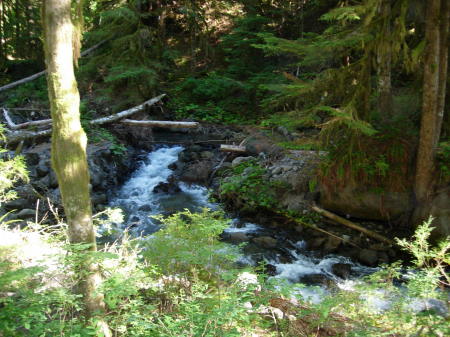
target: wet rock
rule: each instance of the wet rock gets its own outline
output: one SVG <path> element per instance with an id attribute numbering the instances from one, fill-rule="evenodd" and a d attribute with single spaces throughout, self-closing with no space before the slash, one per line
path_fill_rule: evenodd
<path id="1" fill-rule="evenodd" d="M 54 171 L 52 170 L 50 170 L 50 173 L 48 175 L 48 187 L 53 189 L 58 187 L 58 183 L 56 175 Z"/>
<path id="2" fill-rule="evenodd" d="M 362 249 L 360 252 L 358 257 L 360 262 L 369 266 L 375 266 L 378 260 L 378 255 L 376 251 L 369 249 Z"/>
<path id="3" fill-rule="evenodd" d="M 192 154 L 185 150 L 179 154 L 179 160 L 180 162 L 184 162 L 188 163 L 192 161 L 192 159 L 193 161 Z"/>
<path id="4" fill-rule="evenodd" d="M 152 210 L 152 209 L 150 205 L 142 205 L 144 206 L 140 206 L 138 209 L 138 211 L 147 212 L 153 211 Z"/>
<path id="5" fill-rule="evenodd" d="M 16 218 L 23 219 L 34 219 L 36 214 L 36 211 L 33 209 L 23 209 L 16 214 Z"/>
<path id="6" fill-rule="evenodd" d="M 378 252 L 378 263 L 383 264 L 388 264 L 390 261 L 389 256 L 386 252 L 382 251 L 383 252 Z"/>
<path id="7" fill-rule="evenodd" d="M 134 216 L 130 218 L 129 222 L 134 223 L 138 223 L 140 222 L 140 218 L 138 216 Z"/>
<path id="8" fill-rule="evenodd" d="M 337 276 L 343 279 L 348 279 L 351 273 L 351 265 L 346 263 L 337 263 L 332 266 L 332 272 Z"/>
<path id="9" fill-rule="evenodd" d="M 31 152 L 26 152 L 28 153 L 24 153 L 24 157 L 27 165 L 28 167 L 31 166 L 37 165 L 39 163 L 40 159 L 39 153 Z"/>
<path id="10" fill-rule="evenodd" d="M 344 186 L 327 186 L 321 185 L 320 203 L 325 209 L 342 214 L 348 214 L 352 217 L 376 220 L 387 220 L 399 217 L 409 208 L 409 202 L 410 198 L 408 192 L 393 192 L 387 190 L 382 193 L 376 192 L 357 184 L 349 183 Z"/>
<path id="11" fill-rule="evenodd" d="M 341 240 L 338 238 L 329 236 L 326 241 L 324 246 L 323 249 L 325 253 L 331 253 L 336 251 L 341 244 Z"/>
<path id="12" fill-rule="evenodd" d="M 269 276 L 275 276 L 277 272 L 277 267 L 271 264 L 265 264 L 263 270 L 264 274 L 268 275 Z"/>
<path id="13" fill-rule="evenodd" d="M 208 183 L 209 177 L 213 170 L 212 162 L 208 161 L 202 161 L 195 163 L 186 168 L 186 169 L 180 176 L 180 180 L 186 182 L 191 183 L 195 183 L 204 184 Z"/>
<path id="14" fill-rule="evenodd" d="M 251 161 L 251 160 L 255 159 L 255 158 L 251 156 L 246 156 L 248 157 L 238 157 L 233 160 L 231 164 L 233 168 L 245 162 Z"/>
<path id="15" fill-rule="evenodd" d="M 58 189 L 54 189 L 47 193 L 47 195 L 52 203 L 56 205 L 61 205 L 62 203 L 61 195 L 59 189 L 57 188 Z"/>
<path id="16" fill-rule="evenodd" d="M 326 240 L 326 238 L 324 237 L 319 237 L 312 239 L 308 241 L 308 248 L 311 249 L 317 249 L 321 247 Z"/>
<path id="17" fill-rule="evenodd" d="M 369 249 L 377 251 L 388 251 L 389 249 L 389 247 L 381 243 L 377 243 L 375 244 L 371 244 L 369 247 Z"/>
<path id="18" fill-rule="evenodd" d="M 50 171 L 50 163 L 47 161 L 40 161 L 38 165 L 36 167 L 36 171 L 37 177 L 43 177 L 47 175 Z"/>
<path id="19" fill-rule="evenodd" d="M 256 244 L 262 247 L 270 249 L 275 248 L 276 248 L 277 244 L 277 240 L 274 238 L 267 236 L 261 236 L 263 237 L 258 237 L 253 239 L 252 241 Z"/>
<path id="20" fill-rule="evenodd" d="M 250 239 L 249 238 L 246 233 L 242 232 L 228 232 L 230 233 L 225 233 L 225 234 L 224 238 L 228 241 L 234 243 L 239 243 L 246 242 Z"/>
<path id="21" fill-rule="evenodd" d="M 171 164 L 168 166 L 169 169 L 173 171 L 177 169 L 178 168 L 178 164 L 176 162 Z"/>
<path id="22" fill-rule="evenodd" d="M 214 158 L 214 153 L 210 151 L 204 151 L 200 153 L 200 158 L 208 160 L 210 160 Z"/>
<path id="23" fill-rule="evenodd" d="M 29 206 L 29 201 L 25 199 L 19 198 L 21 199 L 15 199 L 7 202 L 3 204 L 3 207 L 8 211 L 16 210 L 25 208 L 25 207 Z"/>
<path id="24" fill-rule="evenodd" d="M 303 283 L 307 285 L 318 285 L 322 286 L 331 287 L 335 285 L 335 282 L 323 274 L 318 273 L 316 274 L 312 274 L 302 275 L 298 280 L 299 283 Z"/>
<path id="25" fill-rule="evenodd" d="M 106 204 L 108 200 L 107 195 L 103 193 L 98 193 L 100 194 L 96 194 L 92 195 L 91 200 L 92 198 L 92 202 L 94 205 L 99 204 Z"/>
<path id="26" fill-rule="evenodd" d="M 153 193 L 162 193 L 173 194 L 181 192 L 181 188 L 178 185 L 174 177 L 175 176 L 170 176 L 167 182 L 162 182 L 155 186 L 153 190 Z"/>

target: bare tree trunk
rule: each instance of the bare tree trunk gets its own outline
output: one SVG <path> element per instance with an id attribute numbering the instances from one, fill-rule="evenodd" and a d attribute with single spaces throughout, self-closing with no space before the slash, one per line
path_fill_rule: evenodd
<path id="1" fill-rule="evenodd" d="M 68 232 L 70 243 L 86 243 L 90 245 L 89 251 L 96 251 L 96 242 L 92 219 L 91 203 L 89 192 L 89 173 L 87 163 L 86 148 L 87 138 L 81 126 L 79 111 L 80 98 L 74 73 L 73 61 L 73 26 L 71 18 L 71 0 L 45 0 L 43 7 L 43 17 L 45 49 L 45 56 L 48 74 L 47 76 L 49 97 L 53 122 L 52 141 L 52 165 L 56 173 L 69 229 Z M 104 310 L 103 296 L 95 291 L 101 280 L 97 265 L 89 258 L 90 254 L 86 254 L 86 257 L 81 264 L 79 272 L 81 272 L 79 290 L 83 297 L 88 317 Z"/>
<path id="2" fill-rule="evenodd" d="M 3 0 L 0 0 L 0 67 L 2 67 L 2 65 L 6 57 L 4 50 L 4 41 L 3 43 L 4 35 L 3 31 L 4 29 L 4 7 Z"/>
<path id="3" fill-rule="evenodd" d="M 380 5 L 379 13 L 383 21 L 383 34 L 380 35 L 377 45 L 376 55 L 378 79 L 378 88 L 379 92 L 378 105 L 378 109 L 381 114 L 382 120 L 388 121 L 392 116 L 393 103 L 392 92 L 391 77 L 392 57 L 391 24 L 390 20 L 391 14 L 391 7 L 390 0 L 383 0 Z"/>
<path id="4" fill-rule="evenodd" d="M 435 152 L 437 140 L 436 139 L 438 120 L 438 105 L 440 70 L 440 27 L 439 23 L 440 17 L 441 0 L 429 0 L 427 5 L 426 24 L 426 51 L 424 63 L 423 97 L 421 123 L 419 143 L 416 162 L 415 191 L 415 195 L 417 204 L 414 218 L 414 222 L 421 221 L 425 215 L 424 210 L 431 197 L 433 181 L 434 163 Z"/>
<path id="5" fill-rule="evenodd" d="M 446 0 L 442 0 L 441 14 L 440 33 L 440 55 L 439 60 L 440 64 L 439 79 L 439 86 L 437 118 L 436 134 L 436 138 L 435 143 L 438 144 L 440 136 L 444 117 L 445 103 L 446 99 L 448 63 L 449 34 L 450 16 L 450 1 Z"/>

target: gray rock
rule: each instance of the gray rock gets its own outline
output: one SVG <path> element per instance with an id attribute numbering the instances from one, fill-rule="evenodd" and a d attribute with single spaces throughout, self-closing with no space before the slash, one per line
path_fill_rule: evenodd
<path id="1" fill-rule="evenodd" d="M 332 272 L 337 276 L 343 279 L 347 279 L 350 276 L 351 272 L 351 265 L 347 263 L 337 263 L 332 266 Z"/>
<path id="2" fill-rule="evenodd" d="M 341 244 L 342 241 L 338 238 L 333 237 L 329 236 L 326 241 L 324 246 L 323 249 L 326 253 L 331 253 L 336 251 Z"/>
<path id="3" fill-rule="evenodd" d="M 214 153 L 210 151 L 204 151 L 200 153 L 200 157 L 203 159 L 212 159 L 214 157 Z"/>
<path id="4" fill-rule="evenodd" d="M 147 212 L 153 211 L 152 210 L 152 209 L 150 205 L 142 205 L 144 206 L 140 206 L 138 209 L 138 211 Z"/>
<path id="5" fill-rule="evenodd" d="M 50 171 L 50 166 L 48 162 L 46 161 L 42 161 L 42 159 L 36 167 L 36 173 L 38 177 L 43 177 L 47 175 Z"/>
<path id="6" fill-rule="evenodd" d="M 309 285 L 320 285 L 328 287 L 333 287 L 335 284 L 335 282 L 326 276 L 327 275 L 316 273 L 318 274 L 310 274 L 304 275 L 299 278 L 297 282 L 303 283 Z"/>
<path id="7" fill-rule="evenodd" d="M 106 204 L 108 200 L 107 195 L 103 193 L 98 193 L 100 194 L 96 194 L 92 195 L 91 199 L 93 204 L 95 205 L 98 204 Z"/>
<path id="8" fill-rule="evenodd" d="M 318 237 L 313 239 L 312 239 L 308 241 L 308 248 L 313 249 L 317 249 L 321 247 L 324 243 L 326 240 L 326 238 L 324 237 Z"/>
<path id="9" fill-rule="evenodd" d="M 25 208 L 26 207 L 29 205 L 29 201 L 28 200 L 19 198 L 20 199 L 17 199 L 11 200 L 3 204 L 3 207 L 8 211 L 16 210 Z"/>
<path id="10" fill-rule="evenodd" d="M 249 239 L 245 232 L 229 232 L 231 233 L 226 233 L 226 239 L 231 242 L 236 243 L 238 243 L 247 242 Z"/>
<path id="11" fill-rule="evenodd" d="M 48 176 L 49 178 L 49 188 L 56 188 L 58 187 L 58 183 L 56 175 L 54 171 L 52 170 L 51 170 Z"/>
<path id="12" fill-rule="evenodd" d="M 191 183 L 207 183 L 209 179 L 210 174 L 212 173 L 213 167 L 211 161 L 201 161 L 189 166 L 180 176 L 180 180 Z"/>
<path id="13" fill-rule="evenodd" d="M 27 166 L 33 166 L 38 164 L 40 159 L 40 157 L 38 153 L 32 152 L 26 152 L 28 153 L 24 153 L 24 157 L 27 164 Z"/>
<path id="14" fill-rule="evenodd" d="M 232 164 L 232 167 L 235 167 L 245 162 L 255 159 L 254 157 L 250 156 L 246 157 L 238 157 L 233 160 L 231 164 Z"/>
<path id="15" fill-rule="evenodd" d="M 261 236 L 263 237 L 258 237 L 253 239 L 252 241 L 256 244 L 262 247 L 271 249 L 277 247 L 277 240 L 274 238 L 267 236 Z"/>
<path id="16" fill-rule="evenodd" d="M 17 213 L 16 216 L 17 218 L 24 219 L 34 219 L 36 214 L 35 210 L 31 209 L 23 209 Z"/>
<path id="17" fill-rule="evenodd" d="M 362 249 L 359 254 L 359 260 L 364 264 L 371 266 L 375 266 L 378 260 L 378 255 L 376 251 L 369 249 Z"/>

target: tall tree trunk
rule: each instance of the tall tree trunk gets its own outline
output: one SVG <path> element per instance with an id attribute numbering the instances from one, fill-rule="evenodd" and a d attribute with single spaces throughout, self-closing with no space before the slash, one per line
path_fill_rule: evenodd
<path id="1" fill-rule="evenodd" d="M 442 0 L 441 12 L 440 33 L 440 55 L 439 60 L 440 64 L 439 79 L 439 90 L 438 97 L 437 118 L 436 135 L 435 143 L 438 144 L 440 136 L 443 122 L 446 98 L 447 83 L 448 61 L 449 36 L 450 14 L 450 0 Z"/>
<path id="2" fill-rule="evenodd" d="M 5 60 L 4 43 L 4 18 L 4 7 L 3 0 L 0 0 L 0 69 L 2 68 L 4 60 Z"/>
<path id="3" fill-rule="evenodd" d="M 51 114 L 53 122 L 52 143 L 52 165 L 56 173 L 69 229 L 68 233 L 70 242 L 74 244 L 81 243 L 90 244 L 89 251 L 96 251 L 96 242 L 92 219 L 91 204 L 89 192 L 89 173 L 87 163 L 86 149 L 87 139 L 80 122 L 79 107 L 80 98 L 74 73 L 73 61 L 73 25 L 71 17 L 71 0 L 45 0 L 43 6 L 43 16 L 45 52 L 49 98 L 51 106 Z M 96 313 L 104 311 L 104 305 L 103 296 L 95 291 L 101 281 L 97 266 L 91 259 L 92 254 L 87 254 L 80 267 L 81 276 L 78 288 L 83 297 L 88 317 Z"/>
<path id="4" fill-rule="evenodd" d="M 421 221 L 426 216 L 425 212 L 427 204 L 429 203 L 432 192 L 435 152 L 437 141 L 438 112 L 440 73 L 441 69 L 440 60 L 440 18 L 441 0 L 429 0 L 427 3 L 426 26 L 426 52 L 424 62 L 423 97 L 419 145 L 417 154 L 415 184 L 416 210 L 414 218 L 414 222 Z"/>
<path id="5" fill-rule="evenodd" d="M 378 109 L 381 114 L 382 120 L 387 121 L 392 117 L 393 102 L 391 80 L 392 55 L 391 26 L 391 5 L 390 0 L 382 0 L 379 9 L 379 13 L 383 21 L 382 30 L 379 35 L 376 51 L 376 55 L 378 79 L 378 89 L 379 93 L 378 104 Z"/>

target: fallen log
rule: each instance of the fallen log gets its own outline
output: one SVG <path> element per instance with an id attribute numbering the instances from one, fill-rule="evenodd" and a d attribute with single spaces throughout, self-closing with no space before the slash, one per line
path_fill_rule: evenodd
<path id="1" fill-rule="evenodd" d="M 19 142 L 26 140 L 44 136 L 50 135 L 52 131 L 51 129 L 44 129 L 46 130 L 38 131 L 12 131 L 6 130 L 6 132 L 7 142 L 11 144 Z"/>
<path id="2" fill-rule="evenodd" d="M 91 126 L 92 125 L 98 125 L 112 122 L 129 116 L 144 109 L 145 107 L 150 106 L 159 102 L 162 98 L 166 96 L 166 94 L 162 94 L 147 101 L 137 106 L 109 116 L 97 119 L 90 121 Z"/>
<path id="3" fill-rule="evenodd" d="M 120 123 L 136 126 L 158 127 L 165 128 L 196 128 L 200 125 L 199 124 L 198 122 L 184 122 L 168 121 L 164 121 L 142 120 L 134 120 L 126 119 L 122 121 Z"/>
<path id="4" fill-rule="evenodd" d="M 110 123 L 115 121 L 129 116 L 144 109 L 145 107 L 150 106 L 160 101 L 167 94 L 162 94 L 147 101 L 137 106 L 109 116 L 107 117 L 100 118 L 90 121 L 90 125 L 98 125 L 103 124 Z M 51 129 L 33 132 L 29 131 L 18 131 L 13 128 L 19 125 L 14 124 L 8 114 L 6 114 L 5 118 L 12 131 L 7 129 L 5 131 L 8 143 L 15 143 L 19 141 L 30 139 L 51 134 Z M 47 125 L 51 126 L 51 120 L 42 120 L 44 121 L 37 121 L 22 123 L 23 124 L 29 123 L 28 126 L 34 125 L 38 125 L 38 123 L 42 123 L 43 126 L 49 121 Z"/>
<path id="5" fill-rule="evenodd" d="M 243 153 L 245 153 L 247 150 L 245 146 L 230 145 L 226 144 L 221 144 L 220 149 L 220 151 L 225 152 Z"/>
<path id="6" fill-rule="evenodd" d="M 40 120 L 27 122 L 19 124 L 15 124 L 10 117 L 7 109 L 3 108 L 3 114 L 7 124 L 8 128 L 12 130 L 16 130 L 34 126 L 50 125 L 53 121 L 50 119 Z"/>
<path id="7" fill-rule="evenodd" d="M 321 228 L 314 224 L 307 223 L 300 219 L 300 218 L 292 216 L 286 212 L 276 212 L 279 214 L 289 220 L 307 228 L 310 228 L 317 231 L 335 238 L 340 240 L 341 242 L 346 243 L 355 247 L 359 249 L 363 249 L 353 242 L 349 240 L 347 240 L 335 234 L 325 230 Z"/>
<path id="8" fill-rule="evenodd" d="M 45 70 L 40 72 L 22 79 L 0 87 L 0 92 L 3 91 L 10 89 L 19 85 L 22 84 L 29 82 L 46 74 L 48 70 Z M 85 56 L 100 46 L 108 40 L 104 40 L 90 48 L 89 48 L 80 54 L 81 57 Z"/>
<path id="9" fill-rule="evenodd" d="M 324 209 L 320 208 L 317 206 L 312 206 L 311 209 L 319 214 L 332 220 L 338 223 L 353 229 L 359 231 L 372 238 L 390 245 L 394 245 L 394 241 L 382 235 L 361 226 L 355 223 L 341 217 Z"/>

